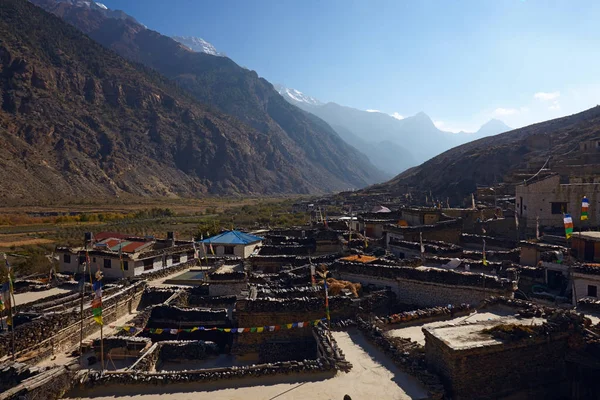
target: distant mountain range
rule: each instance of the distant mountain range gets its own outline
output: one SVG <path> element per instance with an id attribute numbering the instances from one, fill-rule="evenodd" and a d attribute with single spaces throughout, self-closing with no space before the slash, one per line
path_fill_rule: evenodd
<path id="1" fill-rule="evenodd" d="M 497 135 L 482 138 L 459 146 L 445 152 L 416 167 L 410 169 L 400 174 L 388 182 L 365 189 L 366 193 L 383 193 L 400 194 L 410 192 L 417 197 L 420 193 L 424 199 L 426 193 L 432 193 L 434 197 L 442 199 L 449 198 L 452 204 L 470 203 L 470 194 L 475 192 L 478 185 L 490 186 L 499 183 L 511 185 L 517 184 L 532 176 L 549 160 L 546 166 L 565 177 L 593 172 L 590 168 L 600 163 L 600 155 L 591 144 L 588 152 L 581 151 L 580 144 L 585 141 L 596 144 L 600 130 L 600 105 L 580 113 L 528 126 Z"/>
<path id="2" fill-rule="evenodd" d="M 214 46 L 210 43 L 201 38 L 195 37 L 183 36 L 173 36 L 172 38 L 178 42 L 184 45 L 190 49 L 195 52 L 200 52 L 211 55 L 216 56 L 227 56 L 223 53 L 218 52 Z"/>
<path id="3" fill-rule="evenodd" d="M 422 112 L 410 117 L 400 119 L 381 112 L 365 111 L 339 105 L 335 103 L 325 103 L 304 94 L 294 89 L 290 89 L 280 85 L 276 85 L 277 90 L 286 100 L 304 110 L 321 118 L 333 127 L 340 136 L 350 144 L 366 154 L 377 167 L 390 174 L 397 174 L 457 145 L 482 137 L 512 130 L 501 121 L 494 119 L 485 124 L 476 133 L 455 133 L 443 131 L 437 128 L 429 116 Z"/>

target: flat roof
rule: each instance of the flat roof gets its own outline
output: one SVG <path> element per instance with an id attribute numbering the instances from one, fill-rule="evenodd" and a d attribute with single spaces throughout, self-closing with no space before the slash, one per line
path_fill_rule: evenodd
<path id="1" fill-rule="evenodd" d="M 579 238 L 579 237 L 583 239 L 596 241 L 600 241 L 600 232 L 592 231 L 588 231 L 586 232 L 580 232 L 582 233 L 574 232 L 573 234 L 573 238 Z"/>
<path id="2" fill-rule="evenodd" d="M 540 318 L 527 318 L 506 317 L 483 321 L 478 321 L 474 323 L 451 324 L 442 326 L 432 327 L 424 327 L 423 329 L 436 338 L 448 346 L 450 349 L 459 351 L 483 347 L 502 345 L 505 343 L 502 340 L 495 338 L 489 334 L 482 333 L 482 330 L 491 328 L 498 325 L 505 324 L 530 325 L 540 325 L 547 320 Z"/>

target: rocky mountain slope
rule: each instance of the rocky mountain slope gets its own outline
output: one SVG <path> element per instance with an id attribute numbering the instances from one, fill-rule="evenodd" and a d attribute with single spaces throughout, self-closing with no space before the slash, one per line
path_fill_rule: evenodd
<path id="1" fill-rule="evenodd" d="M 476 185 L 493 185 L 501 182 L 516 183 L 533 174 L 549 159 L 549 168 L 566 177 L 572 174 L 585 174 L 589 168 L 596 171 L 600 168 L 600 153 L 595 150 L 587 153 L 580 151 L 579 143 L 588 140 L 597 140 L 600 136 L 600 105 L 577 114 L 532 125 L 494 136 L 483 138 L 451 149 L 414 168 L 409 169 L 388 182 L 365 189 L 369 193 L 389 193 L 400 194 L 409 191 L 422 194 L 432 192 L 435 197 L 444 199 L 448 196 L 453 204 L 460 203 L 476 190 Z M 587 165 L 586 170 L 581 165 Z"/>
<path id="2" fill-rule="evenodd" d="M 291 139 L 255 129 L 235 118 L 198 103 L 194 98 L 154 71 L 127 61 L 54 16 L 23 0 L 3 0 L 0 4 L 0 197 L 2 203 L 100 198 L 128 194 L 139 196 L 193 196 L 201 193 L 246 194 L 306 193 L 342 189 L 367 182 L 362 171 L 346 160 L 357 153 L 334 134 L 323 139 L 325 147 L 308 154 L 310 147 L 301 148 Z M 327 146 L 334 147 L 333 155 L 320 163 L 310 161 Z M 310 119 L 302 113 L 303 121 Z"/>
<path id="3" fill-rule="evenodd" d="M 396 174 L 416 165 L 448 149 L 465 142 L 490 135 L 504 132 L 511 130 L 499 120 L 493 120 L 485 124 L 477 133 L 469 133 L 461 132 L 457 134 L 443 131 L 437 128 L 429 116 L 422 112 L 403 119 L 399 119 L 381 112 L 370 112 L 339 105 L 335 103 L 323 103 L 296 90 L 287 88 L 281 85 L 275 85 L 279 92 L 286 100 L 300 108 L 321 118 L 333 127 L 343 139 L 353 146 L 365 153 L 377 167 L 390 174 Z"/>
<path id="4" fill-rule="evenodd" d="M 384 174 L 372 165 L 366 156 L 343 141 L 330 126 L 321 120 L 291 105 L 279 95 L 268 81 L 259 77 L 256 72 L 244 69 L 226 57 L 217 57 L 199 52 L 194 52 L 174 40 L 131 20 L 109 18 L 103 13 L 84 7 L 80 7 L 51 0 L 32 0 L 33 3 L 59 16 L 79 29 L 98 42 L 128 59 L 148 66 L 176 82 L 198 100 L 236 118 L 267 136 L 271 142 L 285 150 L 284 158 L 297 166 L 299 174 L 309 181 L 313 190 L 327 191 L 361 187 L 384 180 Z"/>

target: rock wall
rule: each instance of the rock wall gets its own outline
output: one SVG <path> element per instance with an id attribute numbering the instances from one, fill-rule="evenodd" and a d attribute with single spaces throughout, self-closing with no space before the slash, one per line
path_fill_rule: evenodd
<path id="1" fill-rule="evenodd" d="M 427 361 L 431 368 L 440 375 L 451 397 L 456 400 L 469 399 L 496 399 L 510 396 L 518 396 L 510 398 L 542 398 L 549 399 L 566 398 L 563 390 L 567 387 L 565 357 L 568 347 L 566 334 L 557 334 L 551 337 L 526 340 L 515 343 L 509 343 L 491 348 L 486 346 L 468 351 L 454 351 L 424 330 L 426 339 L 425 352 Z"/>
<path id="2" fill-rule="evenodd" d="M 15 328 L 15 350 L 18 357 L 28 356 L 28 362 L 32 362 L 47 355 L 63 351 L 77 344 L 80 336 L 80 320 L 79 307 L 67 312 L 49 313 L 28 323 Z M 146 284 L 144 281 L 125 287 L 116 293 L 103 299 L 103 319 L 105 324 L 109 324 L 137 308 Z M 99 330 L 100 326 L 93 321 L 91 308 L 87 300 L 84 310 L 84 337 L 89 335 Z M 11 335 L 8 331 L 0 335 L 0 357 L 11 354 Z"/>
<path id="3" fill-rule="evenodd" d="M 516 283 L 508 280 L 483 275 L 435 269 L 421 270 L 409 267 L 370 265 L 366 266 L 347 263 L 337 263 L 331 269 L 343 279 L 364 284 L 371 284 L 390 288 L 396 294 L 398 303 L 413 305 L 419 307 L 431 307 L 464 303 L 472 305 L 476 305 L 490 296 L 502 296 L 513 297 L 516 289 Z"/>

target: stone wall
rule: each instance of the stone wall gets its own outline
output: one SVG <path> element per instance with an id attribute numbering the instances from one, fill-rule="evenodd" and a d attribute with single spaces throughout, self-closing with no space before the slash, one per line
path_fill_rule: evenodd
<path id="1" fill-rule="evenodd" d="M 386 266 L 376 265 L 361 266 L 348 263 L 336 263 L 332 269 L 343 279 L 351 281 L 388 287 L 396 293 L 398 303 L 413 305 L 419 307 L 428 307 L 464 303 L 474 305 L 478 304 L 486 298 L 492 296 L 505 296 L 512 297 L 516 288 L 516 283 L 505 279 L 478 274 L 467 273 L 436 269 L 417 269 L 409 267 Z"/>
<path id="2" fill-rule="evenodd" d="M 63 351 L 77 344 L 80 336 L 80 319 L 79 308 L 77 306 L 73 310 L 47 314 L 26 324 L 15 327 L 15 350 L 18 357 L 28 356 L 31 362 L 51 354 Z M 111 323 L 137 308 L 146 285 L 144 281 L 129 286 L 125 286 L 112 295 L 103 298 L 103 319 L 105 324 Z M 84 337 L 89 335 L 99 330 L 100 326 L 93 321 L 90 302 L 86 300 L 84 310 Z M 0 357 L 11 354 L 11 334 L 6 332 L 0 335 Z"/>
<path id="3" fill-rule="evenodd" d="M 491 347 L 487 346 L 465 351 L 454 351 L 424 329 L 426 339 L 425 352 L 429 366 L 440 375 L 452 398 L 456 400 L 477 398 L 482 399 L 493 399 L 504 398 L 518 393 L 522 396 L 517 398 L 560 398 L 566 394 L 560 389 L 565 389 L 566 378 L 565 357 L 568 347 L 566 334 L 559 334 L 549 337 L 533 339 Z"/>
<path id="4" fill-rule="evenodd" d="M 62 398 L 65 393 L 72 387 L 73 382 L 78 366 L 76 362 L 72 362 L 63 366 L 48 369 L 36 375 L 5 391 L 0 394 L 0 399 L 5 400 L 33 400 L 37 399 L 52 400 Z"/>

